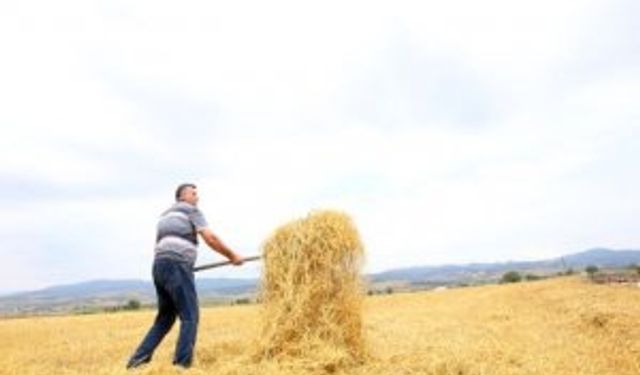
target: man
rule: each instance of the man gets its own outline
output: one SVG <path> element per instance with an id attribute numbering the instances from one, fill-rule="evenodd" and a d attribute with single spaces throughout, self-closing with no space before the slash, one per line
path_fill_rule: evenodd
<path id="1" fill-rule="evenodd" d="M 235 265 L 241 265 L 244 259 L 226 246 L 210 229 L 202 213 L 196 206 L 199 200 L 196 185 L 188 183 L 179 185 L 175 193 L 176 203 L 161 215 L 158 223 L 153 268 L 153 277 L 158 303 L 158 311 L 153 325 L 127 364 L 127 368 L 135 368 L 150 361 L 154 351 L 171 328 L 178 316 L 181 322 L 178 342 L 176 346 L 173 364 L 185 368 L 191 367 L 196 338 L 199 315 L 197 295 L 194 280 L 193 267 L 197 255 L 198 233 L 209 247 L 226 257 Z"/>

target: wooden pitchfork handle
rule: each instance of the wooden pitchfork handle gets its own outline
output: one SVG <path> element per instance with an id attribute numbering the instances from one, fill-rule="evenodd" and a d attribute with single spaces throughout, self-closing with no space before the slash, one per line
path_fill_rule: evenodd
<path id="1" fill-rule="evenodd" d="M 232 264 L 232 262 L 230 261 L 221 261 L 223 262 L 218 262 L 206 264 L 201 265 L 193 268 L 193 271 L 196 272 L 209 269 L 220 267 Z M 244 258 L 243 259 L 244 262 L 255 261 L 261 259 L 261 256 L 253 256 Z"/>

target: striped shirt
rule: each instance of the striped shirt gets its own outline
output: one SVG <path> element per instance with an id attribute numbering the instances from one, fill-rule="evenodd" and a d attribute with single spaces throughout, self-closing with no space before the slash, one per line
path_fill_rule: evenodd
<path id="1" fill-rule="evenodd" d="M 208 224 L 201 211 L 195 206 L 186 202 L 177 202 L 160 216 L 157 226 L 157 234 L 155 250 L 155 254 L 156 258 L 172 258 L 194 264 L 197 257 L 197 247 L 198 245 L 197 232 L 202 229 L 206 228 Z"/>

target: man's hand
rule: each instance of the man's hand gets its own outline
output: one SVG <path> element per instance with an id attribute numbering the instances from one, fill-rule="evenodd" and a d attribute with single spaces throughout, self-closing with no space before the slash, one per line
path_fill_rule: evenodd
<path id="1" fill-rule="evenodd" d="M 229 259 L 233 265 L 238 266 L 242 265 L 244 262 L 244 258 L 234 253 L 232 257 Z"/>

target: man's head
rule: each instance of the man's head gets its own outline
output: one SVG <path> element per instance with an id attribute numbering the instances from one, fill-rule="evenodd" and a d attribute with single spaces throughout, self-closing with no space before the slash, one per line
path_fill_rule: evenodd
<path id="1" fill-rule="evenodd" d="M 183 201 L 189 203 L 193 205 L 197 205 L 199 198 L 197 192 L 197 188 L 195 184 L 189 183 L 184 183 L 179 185 L 175 193 L 175 197 L 177 202 Z"/>

